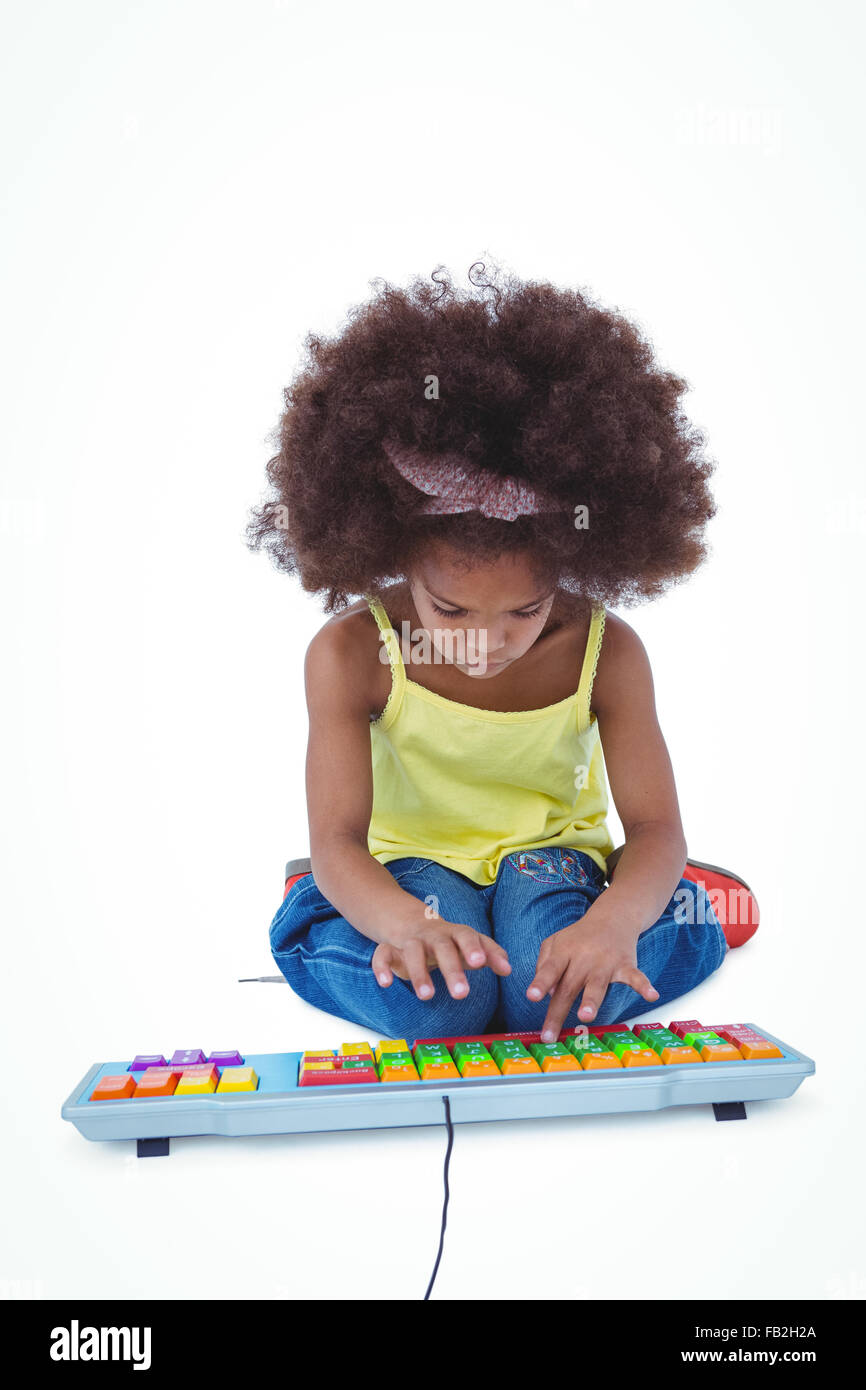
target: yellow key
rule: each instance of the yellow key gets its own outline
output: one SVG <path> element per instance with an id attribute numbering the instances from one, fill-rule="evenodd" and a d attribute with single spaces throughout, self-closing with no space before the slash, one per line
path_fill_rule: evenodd
<path id="1" fill-rule="evenodd" d="M 182 1073 L 179 1084 L 174 1092 L 175 1096 L 210 1093 L 216 1090 L 217 1082 L 216 1069 L 215 1066 L 212 1074 L 204 1074 L 187 1071 Z"/>
<path id="2" fill-rule="evenodd" d="M 303 1052 L 302 1057 L 302 1066 L 308 1062 L 319 1061 L 330 1059 L 334 1057 L 334 1050 L 324 1049 L 308 1050 Z"/>
<path id="3" fill-rule="evenodd" d="M 216 1093 L 227 1092 L 252 1091 L 257 1090 L 258 1076 L 254 1069 L 249 1066 L 224 1067 Z"/>
<path id="4" fill-rule="evenodd" d="M 302 1063 L 301 1070 L 305 1072 L 310 1071 L 332 1071 L 336 1069 L 336 1064 L 334 1059 L 319 1059 L 317 1060 Z"/>
<path id="5" fill-rule="evenodd" d="M 341 1056 L 372 1055 L 372 1049 L 367 1041 L 357 1043 L 342 1043 L 339 1050 Z"/>

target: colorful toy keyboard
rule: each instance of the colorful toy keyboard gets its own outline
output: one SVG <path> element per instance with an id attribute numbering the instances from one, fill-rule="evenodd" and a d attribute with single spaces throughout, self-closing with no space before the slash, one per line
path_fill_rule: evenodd
<path id="1" fill-rule="evenodd" d="M 753 1024 L 703 1026 L 696 1019 L 670 1023 L 582 1027 L 562 1032 L 557 1043 L 541 1044 L 539 1033 L 504 1033 L 480 1036 L 381 1041 L 373 1048 L 365 1042 L 343 1044 L 340 1049 L 243 1056 L 237 1052 L 177 1051 L 172 1056 L 142 1055 L 129 1062 L 94 1064 L 63 1105 L 61 1115 L 90 1140 L 137 1139 L 139 1156 L 168 1152 L 169 1137 L 207 1134 L 246 1135 L 439 1124 L 443 1119 L 443 1096 L 448 1096 L 451 1120 L 460 1122 L 607 1113 L 711 1102 L 719 1119 L 745 1118 L 744 1101 L 788 1097 L 816 1067 L 812 1060 Z"/>

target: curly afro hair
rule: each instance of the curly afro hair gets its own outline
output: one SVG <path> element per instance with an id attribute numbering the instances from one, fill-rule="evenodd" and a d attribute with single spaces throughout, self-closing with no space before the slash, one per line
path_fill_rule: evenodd
<path id="1" fill-rule="evenodd" d="M 507 277 L 505 285 L 474 281 L 469 271 L 472 292 L 458 293 L 440 266 L 428 283 L 416 276 L 405 290 L 381 281 L 373 300 L 351 310 L 342 333 L 330 339 L 311 333 L 305 338 L 306 361 L 284 395 L 285 409 L 272 438 L 279 450 L 266 466 L 272 495 L 251 514 L 246 536 L 250 549 L 266 549 L 281 570 L 298 574 L 305 591 L 324 594 L 328 613 L 411 575 L 413 562 L 433 544 L 447 544 L 457 562 L 470 566 L 515 550 L 525 551 L 535 572 L 554 578 L 565 593 L 610 606 L 651 599 L 695 570 L 707 556 L 702 531 L 716 509 L 706 482 L 716 466 L 703 454 L 704 435 L 687 421 L 678 402 L 688 383 L 655 364 L 651 345 L 634 325 L 580 291 Z M 472 464 L 556 495 L 570 510 L 503 521 L 472 512 L 433 516 L 421 510 L 429 499 L 396 471 L 382 447 L 386 438 L 430 454 L 458 453 Z M 430 399 L 429 378 L 438 379 L 438 397 Z M 579 529 L 573 508 L 587 507 Z"/>

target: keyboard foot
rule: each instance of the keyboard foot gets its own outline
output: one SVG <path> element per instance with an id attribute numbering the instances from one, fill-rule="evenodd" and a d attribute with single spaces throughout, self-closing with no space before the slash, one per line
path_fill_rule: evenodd
<path id="1" fill-rule="evenodd" d="M 167 1136 L 163 1138 L 138 1138 L 137 1143 L 137 1154 L 138 1158 L 153 1156 L 164 1156 L 169 1154 L 170 1140 Z"/>
<path id="2" fill-rule="evenodd" d="M 725 1102 L 713 1103 L 714 1114 L 717 1121 L 729 1120 L 746 1119 L 747 1115 L 744 1102 Z"/>

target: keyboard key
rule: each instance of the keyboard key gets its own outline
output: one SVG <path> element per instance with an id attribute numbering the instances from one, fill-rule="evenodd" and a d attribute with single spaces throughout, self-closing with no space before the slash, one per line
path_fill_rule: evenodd
<path id="1" fill-rule="evenodd" d="M 299 1076 L 299 1086 L 348 1085 L 379 1083 L 379 1079 L 374 1068 L 346 1068 L 313 1063 L 309 1066 L 302 1069 Z"/>
<path id="2" fill-rule="evenodd" d="M 139 1079 L 135 1094 L 137 1098 L 163 1096 L 170 1096 L 175 1093 L 181 1073 L 165 1068 L 150 1067 Z"/>
<path id="3" fill-rule="evenodd" d="M 122 1075 L 106 1076 L 101 1079 L 89 1097 L 90 1101 L 113 1100 L 132 1097 L 136 1091 L 136 1078 L 132 1075 L 128 1073 Z"/>
<path id="4" fill-rule="evenodd" d="M 743 1058 L 747 1060 L 757 1060 L 783 1057 L 783 1052 L 774 1044 L 765 1039 L 741 1039 L 737 1045 Z"/>
<path id="5" fill-rule="evenodd" d="M 420 1077 L 414 1063 L 409 1064 L 385 1065 L 381 1068 L 380 1076 L 381 1083 L 392 1082 L 419 1081 Z"/>
<path id="6" fill-rule="evenodd" d="M 163 1067 L 167 1065 L 166 1059 L 161 1055 L 137 1055 L 128 1069 L 131 1072 L 145 1071 L 148 1067 L 155 1066 L 159 1066 Z"/>
<path id="7" fill-rule="evenodd" d="M 244 1065 L 244 1059 L 238 1051 L 218 1051 L 210 1054 L 206 1061 L 216 1064 L 221 1068 L 226 1067 L 240 1067 Z"/>
<path id="8" fill-rule="evenodd" d="M 608 1050 L 600 1052 L 590 1051 L 581 1059 L 580 1065 L 584 1071 L 607 1069 L 621 1069 L 622 1063 L 612 1051 Z"/>
<path id="9" fill-rule="evenodd" d="M 581 1066 L 576 1057 L 566 1050 L 564 1052 L 545 1056 L 539 1059 L 542 1073 L 550 1073 L 568 1071 L 581 1071 Z"/>
<path id="10" fill-rule="evenodd" d="M 222 1072 L 217 1088 L 217 1093 L 248 1091 L 256 1091 L 258 1084 L 258 1075 L 251 1066 L 227 1066 Z"/>
<path id="11" fill-rule="evenodd" d="M 506 1055 L 500 1064 L 501 1075 L 516 1075 L 541 1074 L 541 1069 L 537 1061 L 527 1052 L 525 1056 L 513 1054 Z"/>
<path id="12" fill-rule="evenodd" d="M 623 1067 L 652 1066 L 662 1065 L 661 1060 L 656 1052 L 646 1046 L 636 1048 L 627 1048 L 619 1054 Z"/>
<path id="13" fill-rule="evenodd" d="M 365 1042 L 349 1043 L 344 1043 L 340 1045 L 339 1052 L 341 1056 L 368 1056 L 373 1057 L 373 1051 L 369 1043 Z"/>
<path id="14" fill-rule="evenodd" d="M 700 1045 L 700 1055 L 705 1062 L 722 1061 L 734 1061 L 743 1060 L 742 1054 L 734 1045 L 722 1040 L 704 1040 Z"/>
<path id="15" fill-rule="evenodd" d="M 374 1055 L 376 1062 L 379 1062 L 384 1054 L 389 1053 L 402 1052 L 406 1053 L 410 1051 L 407 1040 L 404 1039 L 400 1040 L 385 1040 L 378 1042 Z"/>
<path id="16" fill-rule="evenodd" d="M 485 1058 L 469 1056 L 461 1058 L 457 1067 L 464 1078 L 493 1076 L 499 1077 L 502 1073 L 492 1057 Z"/>
<path id="17" fill-rule="evenodd" d="M 452 1060 L 447 1059 L 421 1057 L 418 1062 L 418 1069 L 420 1077 L 423 1081 L 443 1081 L 455 1079 L 460 1079 L 460 1073 Z"/>
<path id="18" fill-rule="evenodd" d="M 172 1065 L 185 1067 L 196 1064 L 203 1064 L 206 1060 L 205 1055 L 201 1049 L 191 1049 L 189 1050 L 179 1050 L 174 1053 L 171 1059 Z"/>
<path id="19" fill-rule="evenodd" d="M 678 1064 L 701 1063 L 702 1058 L 696 1049 L 683 1045 L 681 1046 L 665 1046 L 658 1055 L 662 1064 L 669 1065 Z"/>
<path id="20" fill-rule="evenodd" d="M 684 1039 L 686 1033 L 692 1031 L 701 1031 L 705 1027 L 697 1020 L 693 1019 L 684 1021 L 672 1021 L 668 1026 L 673 1033 Z"/>
<path id="21" fill-rule="evenodd" d="M 219 1073 L 216 1065 L 205 1065 L 186 1068 L 181 1075 L 175 1091 L 175 1096 L 213 1093 L 219 1080 Z"/>

